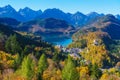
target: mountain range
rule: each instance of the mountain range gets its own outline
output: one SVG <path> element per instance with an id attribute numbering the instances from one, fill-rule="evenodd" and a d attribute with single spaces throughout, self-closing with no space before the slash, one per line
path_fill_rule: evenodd
<path id="1" fill-rule="evenodd" d="M 9 5 L 8 5 L 4 7 L 1 7 L 0 10 L 0 17 L 7 17 L 16 19 L 20 21 L 23 21 L 24 19 L 22 15 L 17 12 L 14 8 Z"/>
<path id="2" fill-rule="evenodd" d="M 46 34 L 52 33 L 55 34 L 53 33 L 61 34 L 72 33 L 76 31 L 75 27 L 71 25 L 67 22 L 64 20 L 57 19 L 53 18 L 37 19 L 25 22 L 21 22 L 16 20 L 17 19 L 10 18 L 4 17 L 6 18 L 0 18 L 0 23 L 6 25 L 10 26 L 10 28 L 14 28 L 12 29 L 25 32 L 33 33 L 37 33 Z"/>
<path id="3" fill-rule="evenodd" d="M 46 9 L 46 10 L 42 12 L 41 10 L 36 10 L 36 11 L 31 9 L 27 7 L 26 7 L 22 9 L 20 9 L 17 11 L 10 5 L 6 5 L 8 6 L 0 7 L 0 17 L 6 17 L 13 18 L 19 21 L 25 22 L 28 21 L 35 19 L 39 19 L 43 18 L 41 19 L 52 18 L 64 20 L 71 24 L 75 26 L 82 26 L 86 24 L 87 23 L 91 23 L 89 22 L 97 18 L 98 17 L 104 16 L 104 14 L 100 14 L 95 12 L 92 12 L 88 14 L 84 14 L 80 12 L 79 11 L 73 14 L 71 13 L 66 13 L 59 9 L 54 8 L 52 9 Z M 120 19 L 120 15 L 119 14 L 114 16 L 116 16 L 116 18 Z"/>
<path id="4" fill-rule="evenodd" d="M 106 15 L 102 17 L 101 17 L 87 25 L 82 27 L 82 29 L 79 29 L 81 30 L 76 33 L 78 35 L 86 34 L 90 32 L 104 32 L 108 34 L 111 39 L 116 39 L 114 40 L 119 39 L 120 39 L 120 20 L 118 19 L 114 16 L 110 14 Z"/>
<path id="5" fill-rule="evenodd" d="M 75 14 L 67 13 L 64 12 L 60 10 L 55 8 L 51 9 L 46 9 L 43 13 L 41 10 L 35 11 L 27 7 L 23 8 L 25 9 L 19 9 L 21 10 L 17 11 L 9 5 L 6 6 L 1 8 L 0 9 L 0 23 L 7 25 L 12 26 L 13 29 L 14 27 L 14 30 L 31 33 L 42 35 L 42 36 L 47 35 L 53 34 L 59 36 L 57 35 L 67 36 L 74 33 L 74 32 L 78 31 L 79 28 L 81 28 L 82 32 L 85 33 L 92 31 L 100 31 L 108 33 L 111 38 L 114 39 L 120 39 L 120 34 L 119 36 L 120 28 L 120 15 L 116 15 L 108 14 L 107 15 L 103 14 L 99 14 L 95 12 L 92 12 L 86 15 L 80 12 L 76 12 Z"/>

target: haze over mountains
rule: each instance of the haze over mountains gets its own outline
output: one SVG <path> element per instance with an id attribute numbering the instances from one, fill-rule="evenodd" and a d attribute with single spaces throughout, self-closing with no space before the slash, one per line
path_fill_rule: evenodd
<path id="1" fill-rule="evenodd" d="M 104 16 L 104 14 L 100 14 L 95 12 L 92 12 L 88 14 L 84 14 L 80 12 L 77 12 L 73 14 L 69 13 L 66 13 L 59 9 L 54 8 L 52 9 L 46 9 L 46 10 L 42 12 L 41 10 L 37 10 L 37 11 L 31 9 L 27 7 L 26 7 L 23 9 L 19 9 L 19 11 L 17 11 L 10 5 L 6 5 L 8 6 L 0 7 L 0 17 L 6 17 L 13 18 L 19 21 L 26 22 L 24 21 L 29 21 L 35 19 L 39 19 L 43 18 L 41 19 L 49 18 L 53 18 L 60 19 L 64 20 L 73 25 L 80 26 L 84 25 L 84 24 L 88 23 L 92 20 L 96 19 L 97 17 Z M 119 14 L 114 16 L 116 16 L 116 18 L 120 19 L 120 15 Z"/>

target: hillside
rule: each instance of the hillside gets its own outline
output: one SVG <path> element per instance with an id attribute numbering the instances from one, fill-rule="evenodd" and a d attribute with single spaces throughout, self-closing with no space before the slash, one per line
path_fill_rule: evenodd
<path id="1" fill-rule="evenodd" d="M 50 44 L 46 44 L 48 43 L 41 41 L 41 39 L 38 40 L 40 41 L 36 41 L 31 38 L 32 37 L 27 36 L 23 36 L 18 33 L 12 30 L 14 29 L 10 28 L 10 26 L 6 25 L 0 24 L 0 31 L 1 37 L 1 41 L 5 42 L 8 38 L 8 37 L 12 35 L 16 35 L 17 37 L 18 42 L 19 42 L 24 49 L 25 45 L 32 45 L 30 46 L 34 45 L 44 47 L 48 46 L 49 48 Z M 3 37 L 2 38 L 2 36 L 3 36 Z"/>
<path id="2" fill-rule="evenodd" d="M 18 30 L 23 31 L 34 33 L 49 34 L 49 33 L 52 34 L 56 33 L 59 34 L 69 33 L 75 30 L 75 28 L 74 27 L 69 25 L 66 21 L 62 20 L 60 20 L 52 18 L 49 18 L 45 19 L 39 19 L 27 22 L 23 23 L 22 22 L 19 26 L 18 24 Z"/>
<path id="3" fill-rule="evenodd" d="M 100 31 L 108 33 L 111 38 L 114 39 L 120 39 L 120 33 L 119 35 L 120 29 L 120 20 L 117 19 L 112 15 L 109 14 L 105 16 L 99 18 L 87 25 L 83 27 L 81 31 L 84 33 L 91 31 L 89 32 L 93 31 L 92 32 L 96 31 Z"/>
<path id="4" fill-rule="evenodd" d="M 114 65 L 120 60 L 119 57 L 119 53 L 120 45 L 119 47 L 120 33 L 119 35 L 120 31 L 120 21 L 117 19 L 112 15 L 107 15 L 102 17 L 101 17 L 97 19 L 91 23 L 86 26 L 85 26 L 73 35 L 73 42 L 67 47 L 70 48 L 78 48 L 82 49 L 82 52 L 79 54 L 84 58 L 89 62 L 89 61 L 93 64 L 98 64 L 99 66 L 106 67 L 106 69 L 108 64 L 109 67 Z M 112 60 L 115 64 L 108 63 L 110 62 L 108 61 L 112 62 Z"/>
<path id="5" fill-rule="evenodd" d="M 20 25 L 20 21 L 15 20 L 17 19 L 10 18 L 4 17 L 6 18 L 0 18 L 0 23 L 3 24 L 10 26 L 13 28 L 15 28 L 19 23 Z"/>

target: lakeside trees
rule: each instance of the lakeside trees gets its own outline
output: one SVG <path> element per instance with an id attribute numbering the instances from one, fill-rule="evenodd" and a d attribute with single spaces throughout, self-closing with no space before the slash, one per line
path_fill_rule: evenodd
<path id="1" fill-rule="evenodd" d="M 5 51 L 0 50 L 0 79 L 3 80 L 92 80 L 90 79 L 96 80 L 100 79 L 101 80 L 118 79 L 120 76 L 119 64 L 116 65 L 119 67 L 112 69 L 113 68 L 107 69 L 105 69 L 108 71 L 104 72 L 105 70 L 102 70 L 103 66 L 109 66 L 110 68 L 109 64 L 115 65 L 114 64 L 116 63 L 112 63 L 112 62 L 116 62 L 114 60 L 111 62 L 111 58 L 116 60 L 116 58 L 110 55 L 107 50 L 105 45 L 102 40 L 103 39 L 98 38 L 98 34 L 100 33 L 91 33 L 83 37 L 84 40 L 80 40 L 80 45 L 81 44 L 83 43 L 82 47 L 79 48 L 84 48 L 84 49 L 80 54 L 80 59 L 76 59 L 76 60 L 72 57 L 69 56 L 69 54 L 62 53 L 57 47 L 57 49 L 53 47 L 51 51 L 51 47 L 47 47 L 47 48 L 39 46 L 35 46 L 26 45 L 21 47 L 21 46 L 18 39 L 17 41 L 17 35 L 11 35 L 5 43 Z M 99 44 L 100 45 L 93 44 L 95 39 L 97 39 Z M 93 38 L 90 40 L 91 36 Z M 73 43 L 70 47 L 72 47 Z M 77 42 L 78 44 L 79 42 L 79 41 Z M 110 77 L 113 76 L 113 78 Z M 8 53 L 5 52 L 7 51 Z"/>

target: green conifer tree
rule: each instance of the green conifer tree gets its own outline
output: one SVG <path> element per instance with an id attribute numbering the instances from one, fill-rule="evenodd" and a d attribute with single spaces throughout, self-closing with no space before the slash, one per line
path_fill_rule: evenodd
<path id="1" fill-rule="evenodd" d="M 28 80 L 32 80 L 32 79 L 34 75 L 34 71 L 35 65 L 34 61 L 30 58 L 29 54 L 27 57 L 24 57 L 21 67 L 20 72 L 22 75 L 24 77 Z"/>
<path id="2" fill-rule="evenodd" d="M 97 64 L 93 64 L 95 65 L 91 65 L 90 69 L 90 73 L 92 78 L 95 79 L 95 80 L 100 78 L 102 74 L 102 72 L 99 68 Z"/>
<path id="3" fill-rule="evenodd" d="M 42 54 L 38 62 L 38 73 L 42 74 L 43 72 L 48 66 L 47 58 L 46 58 L 45 54 Z"/>
<path id="4" fill-rule="evenodd" d="M 19 42 L 17 40 L 16 34 L 12 35 L 11 35 L 6 42 L 5 47 L 6 51 L 13 54 L 20 53 L 22 48 L 20 46 Z"/>
<path id="5" fill-rule="evenodd" d="M 75 66 L 75 65 L 71 57 L 69 55 L 68 58 L 66 65 L 65 65 L 63 70 L 62 73 L 62 80 L 79 80 L 79 74 L 76 69 Z"/>

